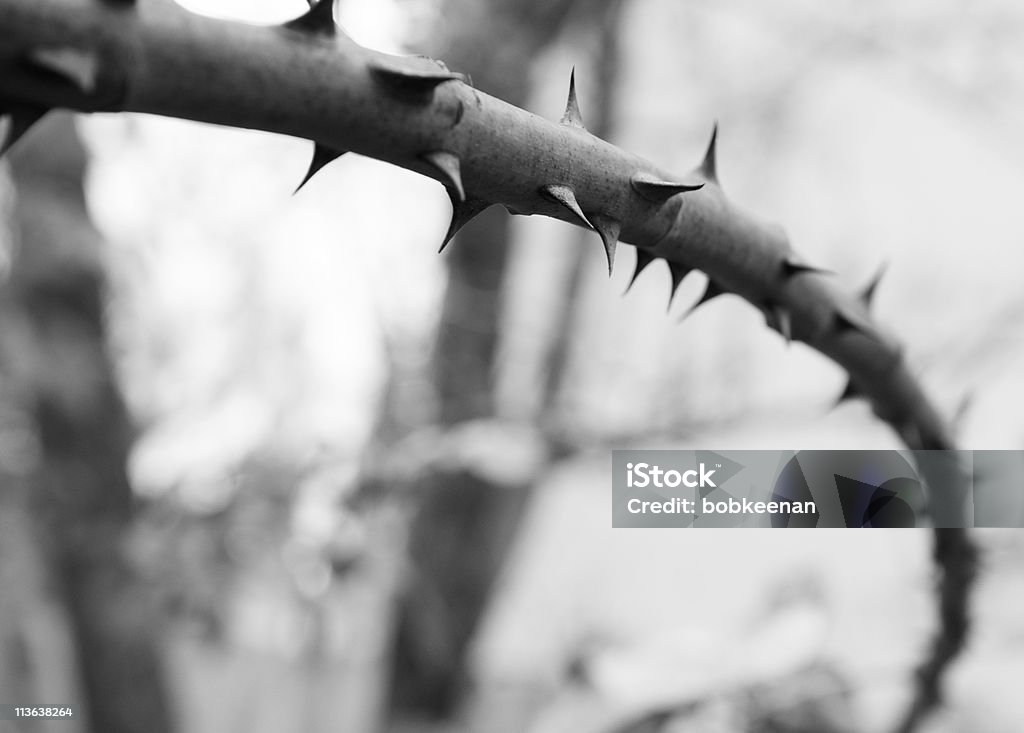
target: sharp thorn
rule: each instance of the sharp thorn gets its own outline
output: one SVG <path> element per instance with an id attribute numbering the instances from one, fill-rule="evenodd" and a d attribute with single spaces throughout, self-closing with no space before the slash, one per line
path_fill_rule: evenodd
<path id="1" fill-rule="evenodd" d="M 704 292 L 700 299 L 682 316 L 681 321 L 685 319 L 702 305 L 721 295 L 726 294 L 726 291 L 719 286 L 714 281 L 709 278 Z"/>
<path id="2" fill-rule="evenodd" d="M 687 184 L 675 182 L 662 181 L 645 173 L 638 173 L 631 178 L 631 184 L 633 188 L 640 196 L 653 203 L 662 203 L 678 193 L 688 192 L 701 189 L 704 184 Z"/>
<path id="3" fill-rule="evenodd" d="M 338 151 L 315 142 L 314 147 L 313 155 L 307 171 L 304 177 L 293 193 L 293 195 L 297 194 L 312 178 L 317 173 L 330 163 L 345 154 L 345 151 Z"/>
<path id="4" fill-rule="evenodd" d="M 437 252 L 442 253 L 460 229 L 484 210 L 490 206 L 488 202 L 472 198 L 459 201 L 452 198 L 452 218 L 442 244 Z"/>
<path id="5" fill-rule="evenodd" d="M 673 294 L 680 286 L 685 277 L 692 271 L 692 268 L 677 264 L 678 263 L 669 262 L 669 266 L 672 283 Z"/>
<path id="6" fill-rule="evenodd" d="M 91 94 L 96 91 L 99 72 L 99 59 L 95 53 L 69 46 L 41 47 L 31 50 L 27 56 L 28 61 L 34 66 L 56 76 L 85 94 Z"/>
<path id="7" fill-rule="evenodd" d="M 303 15 L 285 23 L 283 27 L 312 34 L 332 36 L 337 34 L 338 27 L 334 19 L 334 0 L 309 0 L 310 9 Z"/>
<path id="8" fill-rule="evenodd" d="M 587 218 L 581 209 L 576 199 L 573 189 L 568 186 L 559 184 L 550 184 L 540 188 L 539 192 L 543 197 L 560 205 L 571 213 L 577 221 L 588 228 L 595 229 L 593 225 Z"/>
<path id="9" fill-rule="evenodd" d="M 422 159 L 431 165 L 442 177 L 443 181 L 448 188 L 453 200 L 460 202 L 464 201 L 466 197 L 461 177 L 460 161 L 457 155 L 448 151 L 438 150 L 421 155 Z"/>
<path id="10" fill-rule="evenodd" d="M 782 264 L 783 273 L 787 278 L 798 274 L 807 273 L 830 274 L 835 274 L 830 270 L 810 265 L 802 262 L 792 257 L 787 257 Z"/>
<path id="11" fill-rule="evenodd" d="M 717 184 L 718 183 L 716 155 L 718 125 L 717 120 L 713 126 L 711 137 L 699 170 L 704 177 Z"/>
<path id="12" fill-rule="evenodd" d="M 683 265 L 669 261 L 668 263 L 671 280 L 671 290 L 667 306 L 666 313 L 670 310 L 674 298 L 685 277 L 693 270 Z"/>
<path id="13" fill-rule="evenodd" d="M 575 81 L 575 67 L 573 67 L 570 78 L 568 97 L 565 110 L 560 122 L 564 125 L 581 129 L 585 129 L 578 103 Z"/>
<path id="14" fill-rule="evenodd" d="M 614 218 L 602 215 L 591 215 L 590 221 L 602 240 L 607 259 L 609 276 L 612 275 L 619 234 L 621 231 L 621 222 Z"/>
<path id="15" fill-rule="evenodd" d="M 25 133 L 45 115 L 48 110 L 43 108 L 21 106 L 5 109 L 0 109 L 0 117 L 8 117 L 6 128 L 0 140 L 0 158 L 4 155 L 23 137 Z"/>
<path id="16" fill-rule="evenodd" d="M 396 92 L 423 95 L 434 90 L 439 85 L 448 81 L 462 81 L 468 83 L 468 76 L 451 71 L 437 62 L 419 57 L 394 57 L 381 55 L 370 61 L 368 67 L 373 76 Z"/>
<path id="17" fill-rule="evenodd" d="M 887 264 L 883 264 L 864 288 L 859 295 L 859 298 L 866 308 L 870 308 L 879 285 L 887 269 Z"/>
<path id="18" fill-rule="evenodd" d="M 643 249 L 636 247 L 636 262 L 634 272 L 623 294 L 624 296 L 630 290 L 643 270 L 655 260 L 656 256 Z"/>

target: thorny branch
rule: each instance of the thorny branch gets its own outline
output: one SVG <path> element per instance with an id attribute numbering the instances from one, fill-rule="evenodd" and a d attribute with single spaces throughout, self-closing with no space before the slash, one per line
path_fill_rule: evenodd
<path id="1" fill-rule="evenodd" d="M 312 140 L 315 146 L 308 178 L 347 150 L 380 159 L 432 177 L 446 186 L 454 211 L 445 246 L 461 226 L 490 205 L 501 204 L 513 213 L 551 216 L 598 232 L 611 269 L 619 240 L 637 246 L 637 274 L 657 258 L 667 261 L 675 290 L 689 271 L 705 272 L 709 284 L 698 305 L 722 294 L 740 295 L 765 314 L 768 325 L 789 340 L 802 341 L 837 362 L 850 376 L 843 398 L 864 397 L 912 450 L 952 449 L 954 444 L 945 423 L 905 364 L 898 342 L 872 320 L 868 308 L 873 287 L 860 297 L 844 293 L 831 276 L 800 259 L 779 227 L 758 221 L 726 199 L 716 177 L 715 134 L 700 165 L 683 177 L 675 176 L 588 133 L 571 84 L 566 111 L 559 122 L 548 121 L 472 88 L 468 78 L 428 58 L 387 56 L 358 46 L 335 26 L 332 0 L 314 4 L 305 15 L 281 26 L 264 27 L 199 17 L 166 0 L 0 0 L 0 110 L 8 116 L 5 150 L 50 107 L 87 111 L 134 111 L 274 132 Z M 966 640 L 968 591 L 974 576 L 975 548 L 961 524 L 965 478 L 955 464 L 938 470 L 927 460 L 922 468 L 930 488 L 939 569 L 940 634 L 919 673 L 918 694 L 899 731 L 910 731 L 938 703 L 941 675 Z"/>

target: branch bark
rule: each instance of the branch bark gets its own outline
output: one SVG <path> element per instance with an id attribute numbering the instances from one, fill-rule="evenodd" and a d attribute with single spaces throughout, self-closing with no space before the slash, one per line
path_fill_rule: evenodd
<path id="1" fill-rule="evenodd" d="M 572 93 L 562 122 L 548 121 L 473 88 L 466 78 L 429 59 L 388 56 L 360 47 L 335 28 L 329 0 L 313 7 L 306 16 L 283 26 L 262 27 L 195 16 L 167 0 L 0 0 L 0 103 L 19 122 L 51 107 L 143 112 L 291 135 L 312 140 L 323 159 L 350 150 L 430 176 L 445 185 L 453 202 L 453 222 L 446 241 L 470 218 L 495 203 L 517 214 L 541 214 L 598 231 L 611 262 L 618 240 L 638 246 L 640 268 L 657 257 L 667 261 L 677 284 L 692 270 L 704 271 L 710 282 L 702 302 L 726 293 L 739 295 L 765 313 L 768 324 L 789 339 L 804 342 L 844 367 L 851 379 L 844 397 L 863 396 L 913 450 L 950 449 L 955 446 L 945 422 L 905 364 L 898 341 L 871 319 L 865 298 L 843 292 L 831 275 L 809 266 L 795 253 L 781 228 L 756 220 L 726 198 L 716 179 L 714 137 L 703 162 L 681 178 L 586 132 Z M 956 559 L 963 568 L 942 565 L 943 641 L 922 673 L 918 709 L 927 710 L 937 700 L 938 678 L 966 633 L 966 595 L 973 573 L 973 547 L 964 529 L 937 529 L 937 555 L 942 563 Z M 960 524 L 966 482 L 958 467 L 925 462 L 920 466 L 930 486 L 933 521 L 940 528 Z M 903 730 L 910 730 L 920 715 L 912 712 Z"/>

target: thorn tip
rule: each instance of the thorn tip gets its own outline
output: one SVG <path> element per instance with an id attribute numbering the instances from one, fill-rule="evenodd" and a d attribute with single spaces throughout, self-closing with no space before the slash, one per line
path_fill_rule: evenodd
<path id="1" fill-rule="evenodd" d="M 709 180 L 717 184 L 718 183 L 717 166 L 717 146 L 718 124 L 717 119 L 714 123 L 711 137 L 702 162 L 699 168 L 700 172 Z"/>
<path id="2" fill-rule="evenodd" d="M 623 294 L 624 296 L 630 290 L 643 270 L 656 259 L 655 255 L 651 254 L 647 250 L 635 247 L 636 257 L 636 262 L 634 272 Z"/>
<path id="3" fill-rule="evenodd" d="M 614 218 L 603 215 L 594 215 L 589 218 L 594 228 L 600 236 L 605 250 L 607 260 L 609 277 L 612 275 L 618 240 L 621 230 L 621 222 Z"/>
<path id="4" fill-rule="evenodd" d="M 727 292 L 713 280 L 709 278 L 704 292 L 700 299 L 684 314 L 681 320 L 685 319 L 702 305 Z"/>
<path id="5" fill-rule="evenodd" d="M 314 151 L 308 168 L 306 174 L 293 193 L 293 195 L 297 194 L 313 177 L 317 173 L 330 163 L 345 154 L 345 151 L 339 151 L 322 145 L 318 143 L 314 143 Z"/>
<path id="6" fill-rule="evenodd" d="M 452 198 L 452 218 L 443 241 L 438 251 L 441 254 L 461 228 L 491 205 L 487 202 L 477 199 L 467 199 L 460 202 Z"/>
<path id="7" fill-rule="evenodd" d="M 575 66 L 573 66 L 570 77 L 570 83 L 566 107 L 560 122 L 563 125 L 581 129 L 585 128 L 578 102 L 575 80 Z"/>

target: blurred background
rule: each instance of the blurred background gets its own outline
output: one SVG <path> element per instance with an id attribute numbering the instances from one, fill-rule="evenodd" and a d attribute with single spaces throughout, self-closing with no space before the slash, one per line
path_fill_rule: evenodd
<path id="1" fill-rule="evenodd" d="M 5 702 L 76 703 L 82 718 L 32 728 L 72 733 L 434 732 L 885 731 L 898 717 L 935 624 L 928 532 L 612 531 L 608 498 L 612 448 L 896 448 L 898 439 L 860 403 L 832 407 L 845 381 L 839 369 L 801 344 L 788 347 L 751 306 L 726 296 L 679 323 L 701 290 L 695 273 L 670 305 L 668 269 L 656 262 L 623 297 L 633 269 L 633 248 L 622 246 L 610 283 L 598 237 L 560 223 L 488 210 L 437 256 L 451 210 L 441 185 L 374 161 L 346 154 L 291 198 L 312 153 L 308 142 L 154 117 L 50 115 L 0 169 L 0 697 Z M 724 0 L 341 0 L 336 15 L 353 39 L 381 51 L 430 54 L 471 75 L 476 87 L 549 118 L 560 117 L 573 64 L 588 129 L 673 171 L 693 168 L 718 120 L 720 180 L 737 203 L 785 226 L 797 250 L 857 291 L 885 268 L 873 313 L 904 342 L 910 363 L 969 448 L 1024 448 L 1024 298 L 1019 283 L 1024 254 L 1024 58 L 1024 8 L 1009 1 L 905 3 Z M 1017 684 L 1024 671 L 1024 538 L 1010 530 L 978 532 L 985 552 L 971 644 L 950 677 L 948 704 L 927 731 L 1019 731 L 1024 714 Z M 302 0 L 181 0 L 192 11 L 265 24 L 302 13 Z"/>

